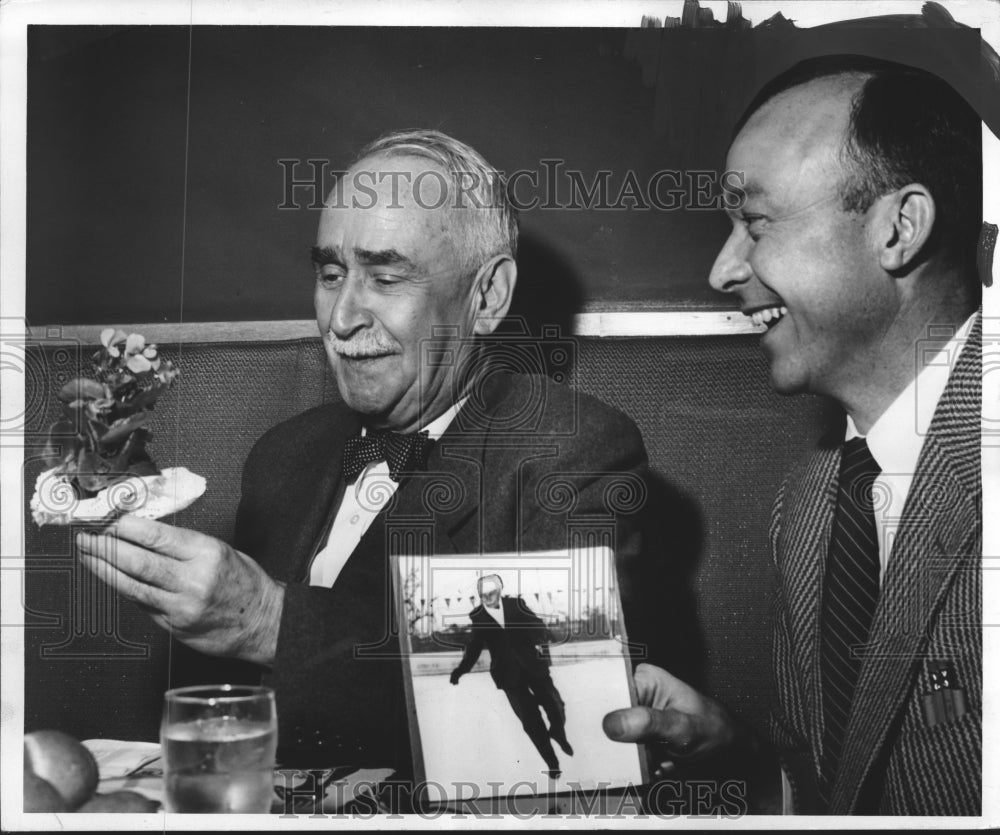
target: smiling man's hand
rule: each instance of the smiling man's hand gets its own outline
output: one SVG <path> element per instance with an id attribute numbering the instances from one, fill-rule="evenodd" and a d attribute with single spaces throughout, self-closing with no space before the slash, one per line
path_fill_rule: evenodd
<path id="1" fill-rule="evenodd" d="M 641 706 L 613 711 L 605 717 L 603 724 L 606 735 L 616 741 L 650 744 L 658 759 L 658 774 L 663 775 L 675 769 L 677 760 L 700 759 L 720 753 L 733 744 L 736 737 L 735 725 L 729 715 L 720 705 L 661 668 L 641 663 L 634 672 L 637 695 Z"/>

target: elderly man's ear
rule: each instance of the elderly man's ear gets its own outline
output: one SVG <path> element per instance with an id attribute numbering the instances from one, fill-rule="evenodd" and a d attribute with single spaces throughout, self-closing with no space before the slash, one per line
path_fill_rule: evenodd
<path id="1" fill-rule="evenodd" d="M 517 265 L 509 255 L 498 255 L 486 262 L 479 270 L 474 280 L 475 284 L 473 302 L 475 306 L 475 314 L 474 333 L 478 335 L 487 335 L 493 332 L 501 321 L 507 314 L 512 300 L 517 278 Z"/>
<path id="2" fill-rule="evenodd" d="M 887 272 L 894 275 L 904 274 L 923 260 L 920 256 L 930 237 L 936 219 L 936 208 L 934 200 L 928 189 L 920 184 L 910 184 L 878 199 L 875 207 L 876 243 L 879 248 L 880 265 Z"/>

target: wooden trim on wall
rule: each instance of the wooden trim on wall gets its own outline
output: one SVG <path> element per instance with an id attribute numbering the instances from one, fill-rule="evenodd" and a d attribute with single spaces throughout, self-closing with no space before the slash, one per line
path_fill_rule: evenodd
<path id="1" fill-rule="evenodd" d="M 594 311 L 581 313 L 575 317 L 574 335 L 582 337 L 610 338 L 619 337 L 673 337 L 749 335 L 760 332 L 741 313 L 726 311 L 671 311 L 636 310 L 632 311 Z M 282 341 L 318 337 L 316 321 L 308 320 L 119 324 L 115 326 L 128 333 L 142 333 L 149 342 L 168 344 L 256 341 Z M 29 328 L 32 341 L 43 341 L 47 338 L 79 340 L 82 344 L 97 345 L 103 325 L 44 325 Z"/>

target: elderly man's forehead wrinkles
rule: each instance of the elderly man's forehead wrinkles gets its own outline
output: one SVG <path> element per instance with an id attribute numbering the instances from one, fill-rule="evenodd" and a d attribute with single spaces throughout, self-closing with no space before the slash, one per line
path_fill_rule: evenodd
<path id="1" fill-rule="evenodd" d="M 372 250 L 356 247 L 352 250 L 354 257 L 358 263 L 367 266 L 391 266 L 411 270 L 416 270 L 417 266 L 411 259 L 392 248 L 377 250 Z"/>
<path id="2" fill-rule="evenodd" d="M 424 198 L 424 192 L 432 183 L 436 189 L 441 182 L 447 184 L 447 174 L 436 161 L 417 154 L 396 154 L 380 152 L 357 161 L 345 175 L 338 185 L 346 185 L 354 189 L 360 186 L 366 193 L 366 200 L 371 189 L 377 191 L 379 203 L 396 207 L 413 203 L 428 205 L 434 202 Z M 419 189 L 419 193 L 414 191 L 415 186 Z"/>
<path id="3" fill-rule="evenodd" d="M 316 266 L 332 265 L 344 267 L 345 263 L 339 247 L 321 246 L 313 246 L 311 249 L 311 260 Z"/>
<path id="4" fill-rule="evenodd" d="M 332 208 L 345 208 L 344 200 L 345 196 L 345 180 L 347 173 L 337 177 L 324 202 L 324 207 L 327 211 Z"/>

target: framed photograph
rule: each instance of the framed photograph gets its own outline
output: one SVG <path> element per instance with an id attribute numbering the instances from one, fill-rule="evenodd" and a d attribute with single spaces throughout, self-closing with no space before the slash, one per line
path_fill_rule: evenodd
<path id="1" fill-rule="evenodd" d="M 637 703 L 611 549 L 604 547 L 558 551 L 437 556 L 397 557 L 393 560 L 415 775 L 428 802 L 614 789 L 644 783 L 647 775 L 643 748 L 609 741 L 601 727 L 607 712 Z"/>

